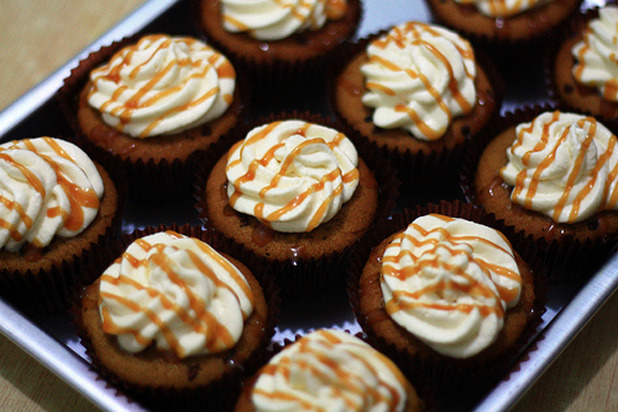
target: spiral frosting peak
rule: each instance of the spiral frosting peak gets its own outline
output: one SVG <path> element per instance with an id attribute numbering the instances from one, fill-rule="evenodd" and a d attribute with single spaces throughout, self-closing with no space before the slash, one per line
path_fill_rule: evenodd
<path id="1" fill-rule="evenodd" d="M 592 117 L 555 111 L 543 113 L 529 123 L 521 124 L 516 128 L 516 139 L 507 151 L 508 163 L 501 171 L 501 175 L 505 182 L 512 186 L 511 200 L 527 209 L 534 210 L 546 215 L 556 222 L 567 223 L 579 222 L 602 210 L 618 210 L 618 139 L 604 126 Z"/>
<path id="2" fill-rule="evenodd" d="M 441 138 L 450 125 L 452 118 L 470 113 L 475 106 L 476 98 L 475 80 L 476 69 L 473 49 L 468 42 L 455 33 L 440 27 L 416 22 L 410 22 L 393 28 L 390 32 L 369 44 L 367 51 L 368 61 L 361 67 L 367 91 L 362 100 L 365 105 L 374 108 L 373 119 L 374 124 L 385 129 L 403 128 L 419 139 L 432 141 Z"/>
<path id="3" fill-rule="evenodd" d="M 306 335 L 293 344 L 285 348 L 270 361 L 261 371 L 252 392 L 251 399 L 257 411 L 296 411 L 300 410 L 331 411 L 403 411 L 406 405 L 405 378 L 395 365 L 387 358 L 359 339 L 342 331 L 321 329 Z"/>
<path id="4" fill-rule="evenodd" d="M 584 30 L 583 39 L 573 47 L 572 53 L 577 61 L 573 68 L 573 75 L 580 83 L 596 88 L 605 100 L 618 102 L 618 5 L 608 5 L 599 9 L 599 17 L 590 21 Z"/>
<path id="5" fill-rule="evenodd" d="M 331 219 L 352 196 L 359 182 L 358 159 L 357 152 L 351 141 L 343 134 L 333 129 L 300 120 L 285 120 L 264 125 L 251 130 L 246 138 L 235 145 L 228 154 L 226 173 L 228 181 L 227 190 L 230 204 L 235 210 L 254 216 L 278 232 L 308 232 Z"/>
<path id="6" fill-rule="evenodd" d="M 387 246 L 382 258 L 381 285 L 386 310 L 393 320 L 439 353 L 456 358 L 468 358 L 480 352 L 494 342 L 503 326 L 506 309 L 516 305 L 519 300 L 522 284 L 520 273 L 510 244 L 501 233 L 489 227 L 462 219 L 432 214 L 417 218 Z"/>
<path id="7" fill-rule="evenodd" d="M 103 182 L 95 165 L 83 151 L 71 143 L 50 137 L 42 137 L 8 142 L 0 145 L 0 247 L 12 251 L 18 251 L 24 243 L 28 243 L 39 248 L 47 247 L 56 235 L 63 237 L 74 237 L 87 228 L 97 215 L 104 190 Z"/>
<path id="8" fill-rule="evenodd" d="M 223 114 L 232 102 L 235 86 L 235 70 L 224 56 L 202 42 L 188 37 L 172 37 L 165 35 L 150 35 L 142 38 L 135 44 L 124 48 L 114 55 L 107 64 L 90 72 L 91 88 L 88 94 L 88 103 L 100 112 L 105 123 L 135 138 L 146 138 L 158 135 L 179 133 L 217 118 Z"/>
<path id="9" fill-rule="evenodd" d="M 235 266 L 204 242 L 168 230 L 144 237 L 133 242 L 122 255 L 100 277 L 99 306 L 104 332 L 115 335 L 121 348 L 132 353 L 143 351 L 154 342 L 158 349 L 171 351 L 180 358 L 196 355 L 221 352 L 232 348 L 242 335 L 244 320 L 249 317 L 253 309 L 253 294 L 244 276 Z"/>
<path id="10" fill-rule="evenodd" d="M 328 19 L 335 20 L 340 18 L 345 14 L 347 6 L 347 0 L 221 0 L 224 29 L 230 32 L 245 32 L 250 36 L 259 40 L 278 40 L 286 38 L 293 34 L 309 30 L 317 30 L 323 27 Z"/>

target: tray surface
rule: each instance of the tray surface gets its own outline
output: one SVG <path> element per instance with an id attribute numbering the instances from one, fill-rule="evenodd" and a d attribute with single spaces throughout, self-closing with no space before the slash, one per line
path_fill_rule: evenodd
<path id="1" fill-rule="evenodd" d="M 511 372 L 509 380 L 498 382 L 493 388 L 486 388 L 465 401 L 465 409 L 492 410 L 507 410 L 540 375 L 543 371 L 618 287 L 618 253 L 584 285 L 577 282 L 551 286 L 546 312 L 543 318 L 543 337 L 534 342 L 535 350 L 527 354 L 518 371 Z M 0 298 L 0 331 L 98 405 L 107 410 L 124 409 L 139 410 L 140 406 L 108 387 L 89 366 L 89 360 L 78 340 L 67 316 L 27 318 Z M 0 135 L 3 141 L 26 136 L 45 135 L 66 135 L 70 132 L 54 104 L 48 102 L 72 66 L 87 53 L 83 52 L 53 75 L 0 114 Z M 349 308 L 343 290 L 335 290 L 320 299 L 311 296 L 285 302 L 275 338 L 279 342 L 311 328 L 336 326 L 355 332 L 359 329 Z M 143 29 L 148 32 L 195 34 L 185 22 L 190 20 L 187 2 L 175 0 L 151 0 L 87 49 L 93 50 L 114 40 Z M 429 15 L 422 1 L 393 0 L 386 2 L 379 0 L 366 0 L 365 13 L 359 33 L 360 37 L 408 20 L 429 21 Z M 188 196 L 173 205 L 159 205 L 146 208 L 138 201 L 130 200 L 124 216 L 123 231 L 129 231 L 149 224 L 186 223 L 198 224 L 193 207 L 193 200 Z M 504 107 L 508 109 L 525 103 L 545 101 L 542 68 L 532 65 L 515 76 L 513 89 L 526 92 L 508 94 Z M 532 84 L 521 79 L 537 79 Z M 313 104 L 326 104 L 318 98 Z"/>

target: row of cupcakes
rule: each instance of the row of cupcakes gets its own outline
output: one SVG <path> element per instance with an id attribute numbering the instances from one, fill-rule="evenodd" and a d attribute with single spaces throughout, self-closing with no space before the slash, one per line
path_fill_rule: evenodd
<path id="1" fill-rule="evenodd" d="M 544 278 L 537 262 L 533 258 L 528 265 L 500 232 L 487 225 L 501 226 L 486 213 L 470 204 L 444 203 L 400 214 L 380 231 L 391 234 L 367 257 L 356 256 L 359 263 L 350 266 L 350 299 L 369 342 L 392 360 L 343 332 L 320 331 L 301 338 L 276 356 L 252 379 L 248 379 L 273 353 L 265 348 L 272 335 L 278 310 L 278 300 L 267 265 L 263 265 L 246 251 L 239 254 L 244 262 L 215 250 L 231 250 L 229 244 L 210 229 L 183 227 L 148 229 L 126 236 L 106 252 L 113 262 L 93 284 L 85 287 L 73 310 L 81 339 L 94 363 L 110 381 L 154 409 L 177 405 L 217 410 L 231 408 L 238 394 L 240 379 L 247 379 L 239 405 L 253 409 L 317 407 L 325 402 L 337 402 L 358 410 L 386 404 L 389 410 L 417 410 L 423 404 L 407 379 L 430 404 L 434 392 L 454 393 L 462 388 L 462 381 L 483 385 L 507 369 L 538 326 L 544 303 Z"/>
<path id="2" fill-rule="evenodd" d="M 153 197 L 153 193 L 186 189 L 197 162 L 198 155 L 244 120 L 239 108 L 248 105 L 248 84 L 237 79 L 235 70 L 226 57 L 198 40 L 155 35 L 142 38 L 136 44 L 119 49 L 136 38 L 105 49 L 91 56 L 74 71 L 60 94 L 65 113 L 75 126 L 80 145 L 100 157 L 111 154 L 122 161 L 128 170 L 133 193 Z M 454 33 L 439 27 L 418 23 L 408 23 L 348 48 L 349 62 L 337 60 L 335 64 L 344 68 L 329 87 L 337 114 L 388 155 L 401 169 L 412 173 L 403 177 L 406 181 L 417 173 L 428 174 L 448 170 L 455 171 L 465 142 L 494 120 L 500 109 L 502 88 L 489 61 L 478 56 L 467 41 Z M 105 66 L 92 70 L 112 55 L 116 53 Z M 193 58 L 194 64 L 185 64 Z"/>

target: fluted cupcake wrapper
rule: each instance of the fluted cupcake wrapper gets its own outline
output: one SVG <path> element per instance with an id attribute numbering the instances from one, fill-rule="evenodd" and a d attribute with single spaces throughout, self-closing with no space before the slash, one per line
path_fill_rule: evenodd
<path id="1" fill-rule="evenodd" d="M 426 142 L 416 138 L 406 131 L 386 130 L 374 126 L 369 135 L 362 130 L 372 125 L 371 114 L 373 110 L 361 121 L 356 119 L 352 121 L 346 116 L 344 107 L 339 96 L 340 90 L 346 90 L 354 96 L 361 96 L 364 92 L 364 81 L 362 86 L 345 78 L 349 66 L 353 66 L 355 60 L 365 53 L 368 45 L 374 40 L 388 33 L 391 29 L 387 29 L 354 42 L 348 43 L 333 60 L 329 68 L 327 91 L 330 105 L 336 116 L 350 128 L 356 131 L 355 145 L 360 141 L 371 147 L 371 151 L 379 152 L 381 156 L 387 159 L 396 170 L 401 181 L 403 193 L 416 193 L 420 192 L 434 195 L 438 192 L 453 185 L 457 178 L 462 155 L 468 140 L 473 135 L 480 132 L 498 116 L 505 90 L 504 81 L 490 58 L 480 50 L 474 49 L 476 63 L 482 70 L 490 86 L 490 90 L 482 90 L 484 98 L 477 97 L 484 102 L 478 106 L 493 105 L 493 110 L 486 114 L 482 114 L 482 108 L 475 116 L 481 118 L 486 115 L 486 122 L 474 133 L 467 124 L 451 125 L 446 135 L 451 134 L 450 141 L 442 143 L 442 139 L 432 142 Z M 390 134 L 397 132 L 403 139 L 410 139 L 418 141 L 418 150 L 414 151 L 409 148 L 388 147 L 393 144 L 382 137 L 380 133 Z M 450 197 L 449 193 L 439 194 Z M 363 110 L 370 109 L 363 106 Z"/>
<path id="2" fill-rule="evenodd" d="M 571 75 L 573 66 L 568 65 L 566 61 L 576 62 L 569 49 L 567 59 L 563 63 L 567 66 L 570 76 L 569 82 L 558 81 L 555 68 L 558 56 L 563 52 L 562 47 L 565 42 L 569 42 L 577 37 L 582 38 L 581 34 L 590 20 L 598 18 L 600 7 L 596 7 L 573 15 L 547 43 L 544 49 L 544 61 L 545 81 L 550 98 L 560 110 L 585 114 L 597 118 L 616 135 L 618 131 L 618 102 L 604 101 L 596 88 L 579 84 L 577 80 Z M 587 107 L 587 103 L 582 97 L 594 96 L 599 103 L 599 109 Z M 572 94 L 576 92 L 576 97 L 569 101 L 564 96 Z M 616 1 L 612 0 L 606 3 L 616 5 Z"/>
<path id="3" fill-rule="evenodd" d="M 276 234 L 285 250 L 281 253 L 283 257 L 268 257 L 254 238 L 256 234 L 266 227 L 255 218 L 235 211 L 228 206 L 230 215 L 240 220 L 240 228 L 248 226 L 253 232 L 251 241 L 235 236 L 230 240 L 264 259 L 273 261 L 278 284 L 286 292 L 304 294 L 318 290 L 342 278 L 347 257 L 354 244 L 367 234 L 372 223 L 383 219 L 390 213 L 398 193 L 399 182 L 395 176 L 394 170 L 390 168 L 388 162 L 362 142 L 355 145 L 359 156 L 368 166 L 377 181 L 378 198 L 373 221 L 360 233 L 355 233 L 355 238 L 348 239 L 346 244 L 335 247 L 328 242 L 327 252 L 316 256 L 309 256 L 296 245 L 297 241 L 329 242 L 330 237 L 326 235 L 316 238 L 315 232 L 292 234 L 290 238 L 285 234 Z M 211 172 L 233 143 L 244 138 L 254 127 L 284 119 L 299 119 L 329 127 L 344 133 L 356 143 L 358 139 L 350 135 L 356 133 L 344 125 L 317 114 L 306 112 L 293 112 L 291 113 L 282 113 L 261 118 L 243 128 L 238 128 L 231 139 L 215 148 L 203 158 L 203 165 L 197 175 L 195 196 L 196 206 L 205 225 L 221 232 L 224 228 L 215 228 L 207 202 L 206 187 Z M 332 220 L 323 224 L 326 228 L 333 227 L 336 215 Z M 227 201 L 227 194 L 223 200 Z"/>
<path id="4" fill-rule="evenodd" d="M 92 281 L 88 277 L 88 268 L 101 257 L 102 253 L 117 236 L 121 226 L 121 217 L 124 207 L 127 189 L 126 179 L 122 170 L 115 167 L 113 162 L 103 162 L 101 169 L 108 174 L 113 187 L 105 187 L 106 191 L 101 205 L 106 211 L 104 216 L 99 213 L 86 229 L 75 237 L 81 243 L 70 245 L 72 238 L 65 239 L 56 236 L 48 247 L 43 250 L 41 259 L 25 262 L 26 257 L 19 252 L 16 253 L 23 264 L 8 259 L 0 264 L 0 294 L 19 309 L 29 314 L 49 314 L 62 313 L 70 307 L 70 302 L 76 288 Z M 85 245 L 79 246 L 85 241 Z"/>
<path id="5" fill-rule="evenodd" d="M 122 236 L 122 238 L 110 245 L 103 260 L 109 265 L 132 243 L 139 238 L 159 232 L 169 230 L 202 240 L 219 252 L 232 256 L 247 267 L 258 281 L 262 289 L 268 310 L 264 331 L 250 353 L 243 362 L 237 359 L 233 349 L 226 356 L 226 368 L 221 375 L 213 379 L 207 385 L 190 388 L 180 388 L 161 385 L 157 386 L 143 385 L 124 381 L 99 359 L 82 319 L 80 302 L 86 294 L 83 288 L 74 300 L 74 304 L 71 309 L 75 326 L 88 355 L 91 359 L 93 369 L 122 395 L 126 394 L 148 408 L 154 410 L 207 410 L 211 411 L 228 410 L 232 408 L 240 391 L 240 384 L 244 377 L 252 375 L 263 364 L 270 354 L 268 350 L 277 320 L 280 306 L 279 289 L 275 284 L 270 265 L 241 250 L 210 229 L 186 225 L 180 226 L 174 224 L 170 226 L 147 227 Z M 102 271 L 98 264 L 91 277 L 100 276 Z M 192 358 L 180 362 L 190 364 L 198 362 Z"/>
<path id="6" fill-rule="evenodd" d="M 560 281 L 578 278 L 585 278 L 593 274 L 609 256 L 612 250 L 618 242 L 618 230 L 593 236 L 595 221 L 594 216 L 584 221 L 572 225 L 555 223 L 548 218 L 542 220 L 550 227 L 543 236 L 533 236 L 526 228 L 510 222 L 497 212 L 493 213 L 497 220 L 502 220 L 504 225 L 512 230 L 516 236 L 531 244 L 542 259 L 547 275 L 551 281 Z M 514 112 L 506 114 L 496 121 L 493 125 L 471 141 L 466 151 L 460 177 L 461 188 L 467 200 L 472 203 L 479 204 L 475 182 L 479 160 L 488 144 L 502 132 L 521 123 L 532 121 L 535 117 L 544 112 L 558 110 L 552 105 L 536 105 L 519 109 Z M 541 215 L 533 211 L 527 211 L 521 208 L 521 212 L 538 219 Z M 586 232 L 591 233 L 590 237 L 583 237 L 585 227 Z"/>
<path id="7" fill-rule="evenodd" d="M 95 51 L 79 62 L 78 66 L 73 69 L 56 95 L 60 107 L 74 132 L 71 140 L 99 162 L 106 162 L 116 159 L 120 167 L 125 170 L 129 184 L 130 196 L 153 201 L 169 200 L 183 194 L 190 193 L 192 177 L 197 169 L 201 151 L 206 151 L 214 143 L 235 126 L 250 97 L 247 77 L 237 73 L 233 102 L 227 110 L 220 118 L 178 134 L 181 137 L 193 133 L 192 138 L 201 140 L 196 150 L 181 158 L 168 157 L 164 158 L 145 157 L 133 159 L 126 153 L 116 153 L 92 141 L 80 127 L 77 113 L 79 108 L 80 94 L 88 81 L 90 72 L 105 63 L 116 53 L 123 48 L 137 42 L 146 33 L 138 33 Z M 156 136 L 140 140 L 156 139 L 173 149 L 176 143 L 170 141 L 175 135 L 168 136 Z M 213 135 L 211 126 L 225 116 L 231 117 L 219 126 L 221 130 L 220 135 Z M 123 134 L 106 125 L 105 130 L 100 133 L 109 134 L 113 138 L 114 133 Z"/>
<path id="8" fill-rule="evenodd" d="M 377 292 L 382 302 L 379 309 L 366 314 L 361 301 L 359 282 L 366 264 L 374 259 L 381 259 L 374 253 L 357 253 L 349 266 L 347 287 L 351 305 L 359 323 L 373 346 L 391 358 L 422 393 L 433 393 L 439 403 L 449 402 L 448 406 L 466 409 L 464 405 L 471 407 L 481 394 L 500 379 L 508 379 L 508 371 L 519 362 L 518 357 L 536 333 L 545 309 L 546 293 L 546 278 L 536 252 L 518 238 L 512 236 L 513 232 L 480 208 L 468 203 L 443 201 L 438 204 L 429 204 L 395 214 L 372 233 L 364 250 L 370 250 L 395 234 L 405 229 L 415 218 L 430 213 L 462 218 L 489 226 L 500 231 L 510 240 L 513 247 L 528 265 L 533 275 L 533 291 L 525 291 L 533 294 L 533 301 L 518 309 L 521 303 L 511 309 L 519 311 L 526 319 L 526 324 L 518 336 L 511 338 L 499 337 L 500 347 L 495 343 L 474 357 L 466 359 L 455 359 L 437 353 L 392 320 L 385 309 L 378 278 L 366 284 L 365 291 Z M 385 331 L 391 331 L 393 336 L 384 336 Z M 412 342 L 412 346 L 408 347 L 406 342 Z M 440 397 L 447 392 L 449 397 Z"/>

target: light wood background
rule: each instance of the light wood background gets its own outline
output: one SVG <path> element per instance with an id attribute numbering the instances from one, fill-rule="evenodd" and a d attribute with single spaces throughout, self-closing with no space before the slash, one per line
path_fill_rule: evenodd
<path id="1" fill-rule="evenodd" d="M 50 74 L 144 2 L 144 0 L 56 0 L 52 1 L 30 0 L 4 0 L 0 9 L 0 111 Z M 618 295 L 615 294 L 515 407 L 514 411 L 618 411 Z M 0 410 L 92 410 L 95 406 L 38 363 L 7 339 L 0 335 Z"/>

